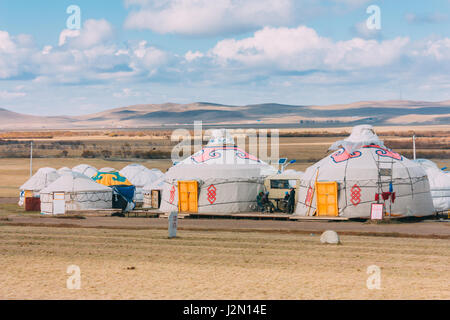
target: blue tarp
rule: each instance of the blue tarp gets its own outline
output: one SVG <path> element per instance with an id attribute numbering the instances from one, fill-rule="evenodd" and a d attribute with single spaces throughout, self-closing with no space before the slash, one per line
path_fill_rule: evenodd
<path id="1" fill-rule="evenodd" d="M 135 208 L 135 204 L 133 200 L 135 192 L 135 186 L 120 185 L 110 186 L 113 190 L 113 200 L 117 197 L 121 197 L 124 201 L 118 201 L 118 203 L 124 202 L 128 203 L 126 205 L 122 205 L 121 208 L 124 212 L 128 212 L 134 209 Z"/>

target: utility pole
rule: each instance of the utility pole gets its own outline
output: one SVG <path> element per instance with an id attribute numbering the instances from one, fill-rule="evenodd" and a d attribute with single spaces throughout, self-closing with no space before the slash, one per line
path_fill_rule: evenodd
<path id="1" fill-rule="evenodd" d="M 414 133 L 413 135 L 413 159 L 416 160 L 416 145 L 415 140 L 416 142 L 416 137 Z"/>
<path id="2" fill-rule="evenodd" d="M 33 141 L 31 141 L 30 159 L 30 178 L 32 177 L 33 167 L 32 163 L 33 161 Z"/>

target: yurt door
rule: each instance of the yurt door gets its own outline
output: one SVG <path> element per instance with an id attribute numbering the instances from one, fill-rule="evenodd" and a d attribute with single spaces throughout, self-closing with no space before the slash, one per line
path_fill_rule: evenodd
<path id="1" fill-rule="evenodd" d="M 61 192 L 57 193 L 55 192 L 53 195 L 53 214 L 65 214 L 65 194 Z"/>
<path id="2" fill-rule="evenodd" d="M 179 200 L 178 203 L 179 208 L 179 212 L 192 212 L 194 213 L 198 211 L 198 181 L 178 181 Z"/>
<path id="3" fill-rule="evenodd" d="M 317 203 L 317 216 L 338 216 L 339 212 L 338 213 L 337 192 L 338 188 L 337 187 L 337 182 L 317 182 L 316 185 L 317 197 L 316 195 Z"/>

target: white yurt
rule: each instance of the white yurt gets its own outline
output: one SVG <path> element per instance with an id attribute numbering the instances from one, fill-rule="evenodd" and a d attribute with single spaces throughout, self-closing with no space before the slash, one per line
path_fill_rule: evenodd
<path id="1" fill-rule="evenodd" d="M 256 198 L 259 192 L 263 190 L 264 177 L 277 173 L 276 169 L 235 145 L 233 138 L 224 130 L 214 130 L 212 137 L 206 146 L 201 150 L 172 167 L 165 174 L 165 179 L 160 210 L 164 212 L 177 211 L 180 199 L 180 211 L 207 213 L 216 212 L 228 212 L 226 213 L 253 211 L 256 205 Z"/>
<path id="2" fill-rule="evenodd" d="M 98 171 L 95 167 L 85 164 L 81 164 L 79 165 L 78 165 L 73 168 L 72 169 L 73 172 L 77 172 L 85 175 L 89 177 L 92 177 L 96 175 Z"/>
<path id="3" fill-rule="evenodd" d="M 79 173 L 65 174 L 41 191 L 41 210 L 42 214 L 62 214 L 68 211 L 73 211 L 99 209 L 108 209 L 112 208 L 112 189 L 103 185 L 94 182 L 91 178 Z"/>
<path id="4" fill-rule="evenodd" d="M 152 191 L 155 190 L 159 190 L 160 194 L 161 197 L 162 195 L 162 191 L 164 186 L 165 176 L 163 173 L 162 176 L 156 180 L 151 183 L 145 185 L 142 190 L 143 194 L 143 207 L 146 208 L 152 207 Z"/>
<path id="5" fill-rule="evenodd" d="M 57 170 L 57 171 L 59 175 L 67 174 L 71 174 L 72 173 L 72 169 L 71 169 L 67 167 L 63 167 Z"/>
<path id="6" fill-rule="evenodd" d="M 439 168 L 435 163 L 430 160 L 424 159 L 417 159 L 416 162 L 421 165 L 427 174 L 430 185 L 430 188 L 434 207 L 437 212 L 442 212 L 450 210 L 450 174 L 447 173 Z"/>
<path id="7" fill-rule="evenodd" d="M 21 192 L 20 195 L 19 205 L 23 205 L 24 201 L 25 193 L 28 195 L 26 196 L 39 197 L 40 191 L 58 179 L 60 176 L 54 168 L 45 167 L 39 169 L 36 173 L 19 188 Z"/>
<path id="8" fill-rule="evenodd" d="M 353 128 L 351 135 L 344 140 L 334 143 L 330 149 L 335 151 L 331 154 L 307 169 L 302 178 L 298 191 L 298 199 L 295 214 L 303 216 L 335 216 L 351 218 L 370 218 L 371 214 L 372 204 L 384 204 L 383 212 L 393 217 L 414 216 L 425 216 L 435 214 L 431 196 L 428 178 L 423 168 L 418 164 L 387 148 L 375 133 L 371 125 L 362 125 Z"/>
<path id="9" fill-rule="evenodd" d="M 143 191 L 144 186 L 151 184 L 164 175 L 160 170 L 154 169 L 150 169 L 140 164 L 130 164 L 122 169 L 119 173 L 123 176 L 127 178 L 136 188 L 135 195 L 134 200 L 135 198 L 136 203 L 143 203 L 144 200 Z"/>

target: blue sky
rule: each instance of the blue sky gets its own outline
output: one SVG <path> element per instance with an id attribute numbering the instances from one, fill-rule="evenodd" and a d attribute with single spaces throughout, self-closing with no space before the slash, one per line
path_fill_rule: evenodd
<path id="1" fill-rule="evenodd" d="M 237 105 L 271 102 L 301 105 L 346 103 L 355 101 L 400 99 L 441 101 L 450 99 L 450 0 L 419 1 L 313 0 L 105 0 L 88 1 L 42 0 L 0 0 L 0 107 L 31 114 L 83 114 L 132 104 L 173 102 L 184 103 L 203 101 Z M 66 30 L 66 7 L 77 4 L 81 10 L 81 30 Z M 381 15 L 381 30 L 368 30 L 366 22 L 370 15 L 365 10 L 371 5 L 378 5 Z"/>

